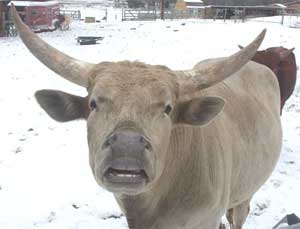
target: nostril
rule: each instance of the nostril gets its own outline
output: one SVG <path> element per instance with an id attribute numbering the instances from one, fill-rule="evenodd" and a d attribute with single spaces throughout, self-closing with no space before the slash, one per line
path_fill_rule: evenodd
<path id="1" fill-rule="evenodd" d="M 149 142 L 147 142 L 147 145 L 146 143 L 145 147 L 147 150 L 151 150 L 151 146 Z"/>
<path id="2" fill-rule="evenodd" d="M 104 149 L 110 146 L 110 143 L 108 138 L 103 144 L 102 147 L 102 149 Z"/>
<path id="3" fill-rule="evenodd" d="M 144 136 L 140 136 L 140 143 L 142 143 L 146 149 L 150 150 L 151 148 L 151 147 L 150 143 L 146 140 Z"/>
<path id="4" fill-rule="evenodd" d="M 145 138 L 142 136 L 140 136 L 140 142 L 144 144 L 145 142 Z"/>
<path id="5" fill-rule="evenodd" d="M 111 135 L 108 139 L 107 137 L 107 139 L 104 143 L 102 147 L 103 149 L 108 147 L 114 144 L 114 142 L 116 142 L 118 138 L 116 134 Z"/>
<path id="6" fill-rule="evenodd" d="M 112 145 L 113 142 L 117 141 L 117 138 L 118 140 L 117 134 L 113 134 L 109 139 L 109 140 L 111 143 Z"/>

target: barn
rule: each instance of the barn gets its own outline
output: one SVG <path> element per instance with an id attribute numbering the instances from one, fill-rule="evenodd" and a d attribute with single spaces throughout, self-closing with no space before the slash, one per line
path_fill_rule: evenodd
<path id="1" fill-rule="evenodd" d="M 287 12 L 291 14 L 300 14 L 300 1 L 292 1 L 294 2 L 285 3 L 285 5 L 287 8 Z"/>
<path id="2" fill-rule="evenodd" d="M 59 8 L 59 3 L 56 1 L 11 1 L 8 5 L 14 4 L 20 16 L 25 23 L 34 31 L 42 31 L 55 29 L 54 23 L 57 19 L 56 18 L 59 13 L 60 7 Z"/>
<path id="3" fill-rule="evenodd" d="M 184 17 L 202 18 L 204 13 L 204 10 L 205 6 L 203 1 L 201 0 L 177 0 L 175 7 L 175 10 L 183 15 L 186 14 L 186 16 Z"/>
<path id="4" fill-rule="evenodd" d="M 60 9 L 58 1 L 47 1 L 43 0 L 35 1 L 20 1 L 0 0 L 0 36 L 10 36 L 15 35 L 11 33 L 13 25 L 9 15 L 9 9 L 12 2 L 15 6 L 22 19 L 33 31 L 38 31 L 51 30 L 55 28 L 54 23 L 57 19 L 57 14 L 58 16 Z"/>
<path id="5" fill-rule="evenodd" d="M 201 0 L 177 0 L 175 7 L 178 10 L 195 9 L 199 8 L 203 8 L 204 4 L 205 3 Z"/>
<path id="6" fill-rule="evenodd" d="M 9 1 L 5 0 L 0 0 L 0 37 L 6 35 L 5 29 L 6 25 L 6 21 L 8 20 L 8 9 L 7 5 Z"/>

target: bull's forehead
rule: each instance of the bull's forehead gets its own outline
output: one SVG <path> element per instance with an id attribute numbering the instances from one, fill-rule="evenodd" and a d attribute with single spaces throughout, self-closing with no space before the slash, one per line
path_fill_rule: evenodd
<path id="1" fill-rule="evenodd" d="M 281 60 L 280 59 L 280 53 L 273 48 L 270 48 L 265 50 L 257 52 L 254 57 L 254 60 L 259 62 L 260 63 L 264 64 L 270 67 L 276 66 Z"/>
<path id="2" fill-rule="evenodd" d="M 94 73 L 92 80 L 92 94 L 94 95 L 107 97 L 115 101 L 126 99 L 134 100 L 138 97 L 140 101 L 149 101 L 160 102 L 169 100 L 173 102 L 176 98 L 178 93 L 178 86 L 176 80 L 176 76 L 174 72 L 163 66 L 158 66 L 148 65 L 138 62 L 129 62 L 108 63 L 104 63 L 100 64 Z"/>

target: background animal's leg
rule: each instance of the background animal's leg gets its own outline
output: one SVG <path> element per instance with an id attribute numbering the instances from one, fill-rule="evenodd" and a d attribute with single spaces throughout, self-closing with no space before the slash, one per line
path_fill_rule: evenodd
<path id="1" fill-rule="evenodd" d="M 233 215 L 232 213 L 233 219 L 233 228 L 232 226 L 229 228 L 234 229 L 242 229 L 242 227 L 245 222 L 250 210 L 250 204 L 249 204 L 251 199 L 248 200 L 243 202 L 239 205 L 233 208 Z"/>

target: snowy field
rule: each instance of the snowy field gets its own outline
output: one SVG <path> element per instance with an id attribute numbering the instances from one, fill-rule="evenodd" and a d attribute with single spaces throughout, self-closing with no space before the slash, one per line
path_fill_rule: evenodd
<path id="1" fill-rule="evenodd" d="M 0 229 L 123 229 L 127 228 L 125 220 L 111 194 L 99 188 L 94 180 L 88 164 L 88 154 L 85 121 L 80 121 L 62 124 L 51 120 L 37 104 L 33 96 L 34 92 L 41 89 L 57 89 L 80 95 L 86 95 L 85 90 L 62 79 L 49 70 L 33 57 L 18 38 L 0 38 L 0 70 L 2 82 L 0 86 L 0 136 L 1 140 L 0 165 Z M 264 28 L 268 28 L 267 35 L 261 49 L 273 46 L 296 47 L 295 53 L 298 58 L 300 54 L 300 30 L 276 23 L 266 21 L 239 23 L 217 21 L 219 22 L 196 20 L 175 20 L 173 21 L 139 22 L 126 22 L 112 21 L 95 24 L 85 24 L 81 22 L 73 22 L 71 30 L 63 32 L 59 31 L 39 34 L 46 41 L 60 50 L 74 57 L 95 63 L 103 61 L 137 60 L 153 64 L 163 64 L 173 69 L 188 69 L 202 59 L 230 55 L 238 50 L 237 44 L 246 45 Z M 300 87 L 298 75 L 297 85 L 293 95 L 285 106 L 282 118 L 284 137 L 281 158 L 272 176 L 254 197 L 251 206 L 251 211 L 244 228 L 249 229 L 271 229 L 285 214 L 294 213 L 300 216 Z M 104 40 L 97 45 L 83 46 L 76 44 L 75 37 L 86 35 L 105 36 Z"/>

